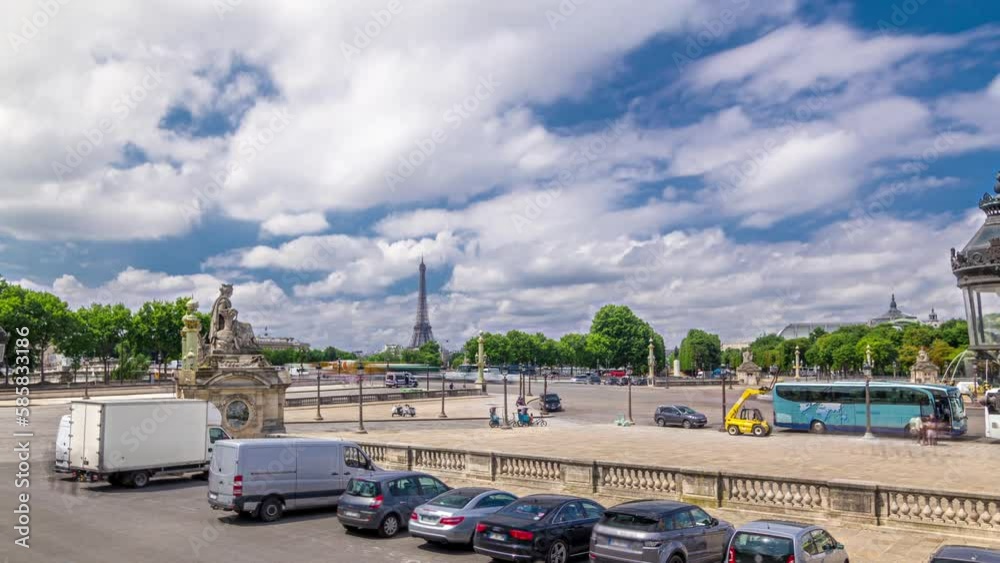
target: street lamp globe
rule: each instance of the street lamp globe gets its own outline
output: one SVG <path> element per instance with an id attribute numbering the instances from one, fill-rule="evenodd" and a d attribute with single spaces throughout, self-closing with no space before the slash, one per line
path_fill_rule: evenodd
<path id="1" fill-rule="evenodd" d="M 969 349 L 995 356 L 1000 349 L 1000 173 L 998 173 L 993 195 L 985 193 L 978 204 L 986 216 L 986 221 L 961 251 L 951 250 L 951 261 L 953 273 L 962 292 L 967 317 L 970 342 Z"/>

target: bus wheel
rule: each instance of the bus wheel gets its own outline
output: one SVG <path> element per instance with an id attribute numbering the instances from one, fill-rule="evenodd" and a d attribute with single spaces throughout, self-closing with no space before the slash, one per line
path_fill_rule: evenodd
<path id="1" fill-rule="evenodd" d="M 761 437 L 765 436 L 765 431 L 763 427 L 759 425 L 755 425 L 752 429 L 752 432 L 753 436 L 757 437 Z"/>
<path id="2" fill-rule="evenodd" d="M 822 434 L 826 432 L 826 428 L 825 424 L 821 421 L 816 420 L 811 423 L 810 428 L 810 432 L 817 434 Z"/>
<path id="3" fill-rule="evenodd" d="M 734 425 L 729 425 L 727 429 L 728 434 L 732 436 L 736 436 L 740 434 L 740 431 L 738 427 Z"/>

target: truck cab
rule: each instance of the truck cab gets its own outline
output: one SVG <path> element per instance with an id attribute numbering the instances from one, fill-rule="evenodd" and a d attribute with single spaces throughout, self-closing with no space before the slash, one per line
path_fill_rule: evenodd
<path id="1" fill-rule="evenodd" d="M 419 384 L 414 376 L 408 373 L 388 373 L 385 377 L 384 385 L 388 388 L 413 388 L 418 387 Z"/>
<path id="2" fill-rule="evenodd" d="M 986 392 L 985 398 L 986 416 L 986 423 L 985 436 L 991 439 L 1000 440 L 1000 389 L 994 389 Z"/>

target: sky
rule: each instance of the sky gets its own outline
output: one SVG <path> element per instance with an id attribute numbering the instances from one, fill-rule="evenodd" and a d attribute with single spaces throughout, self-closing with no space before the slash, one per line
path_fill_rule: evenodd
<path id="1" fill-rule="evenodd" d="M 2 5 L 0 71 L 0 275 L 27 287 L 54 292 L 75 308 L 97 302 L 126 304 L 191 295 L 207 311 L 223 282 L 235 284 L 234 305 L 256 329 L 322 346 L 367 350 L 409 341 L 416 312 L 418 263 L 427 262 L 431 324 L 437 339 L 455 348 L 478 331 L 586 332 L 595 311 L 607 303 L 627 304 L 674 345 L 691 327 L 717 332 L 724 341 L 746 340 L 794 322 L 859 321 L 884 313 L 894 292 L 902 310 L 925 319 L 933 307 L 944 319 L 965 315 L 949 264 L 949 248 L 963 246 L 984 219 L 975 202 L 994 186 L 1000 157 L 1000 7 L 996 2 L 924 0 L 858 2 L 711 0 L 366 1 L 272 3 L 252 0 L 150 2 L 16 0 Z"/>

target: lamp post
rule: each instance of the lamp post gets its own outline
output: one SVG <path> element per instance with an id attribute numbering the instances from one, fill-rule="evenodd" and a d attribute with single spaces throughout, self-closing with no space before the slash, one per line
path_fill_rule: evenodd
<path id="1" fill-rule="evenodd" d="M 800 380 L 800 346 L 796 344 L 795 351 L 795 380 L 798 381 Z"/>
<path id="2" fill-rule="evenodd" d="M 6 347 L 10 337 L 8 333 L 0 326 L 0 368 L 4 368 L 5 385 L 9 384 L 9 379 L 6 367 L 5 357 Z"/>
<path id="3" fill-rule="evenodd" d="M 725 423 L 727 412 L 726 385 L 727 374 L 724 371 L 723 373 L 721 384 L 722 390 L 722 425 L 719 430 L 724 432 L 726 429 L 726 423 Z"/>
<path id="4" fill-rule="evenodd" d="M 509 374 L 503 374 L 504 398 L 504 419 L 503 424 L 501 428 L 506 430 L 510 430 L 511 428 L 509 421 L 508 408 L 508 392 L 507 387 Z"/>
<path id="5" fill-rule="evenodd" d="M 865 395 L 866 417 L 866 431 L 863 439 L 870 440 L 875 438 L 872 432 L 871 415 L 871 403 L 870 384 L 872 376 L 872 365 L 871 348 L 870 344 L 866 346 L 866 360 L 864 368 L 865 378 Z"/>
<path id="6" fill-rule="evenodd" d="M 628 397 L 628 419 L 630 423 L 634 424 L 634 421 L 632 413 L 632 379 L 629 373 L 629 367 L 626 363 L 625 371 L 625 375 L 627 379 Z"/>
<path id="7" fill-rule="evenodd" d="M 655 387 L 655 348 L 652 337 L 650 337 L 648 347 L 648 358 L 649 376 L 648 387 Z"/>
<path id="8" fill-rule="evenodd" d="M 442 372 L 441 377 L 441 411 L 437 418 L 442 419 L 448 418 L 445 411 L 445 399 L 446 395 L 445 382 L 445 372 Z M 441 351 L 442 366 L 448 366 L 448 356 L 446 348 L 442 346 Z"/>
<path id="9" fill-rule="evenodd" d="M 314 417 L 314 421 L 322 421 L 324 420 L 321 414 L 321 370 L 317 370 L 316 380 L 317 378 L 316 387 L 316 397 L 317 403 L 316 412 L 316 416 Z"/>
<path id="10" fill-rule="evenodd" d="M 362 434 L 368 434 L 364 426 L 363 417 L 363 390 L 364 368 L 363 364 L 359 361 L 357 362 L 358 372 L 358 385 L 359 395 L 358 399 L 359 409 L 359 425 L 357 433 Z"/>

